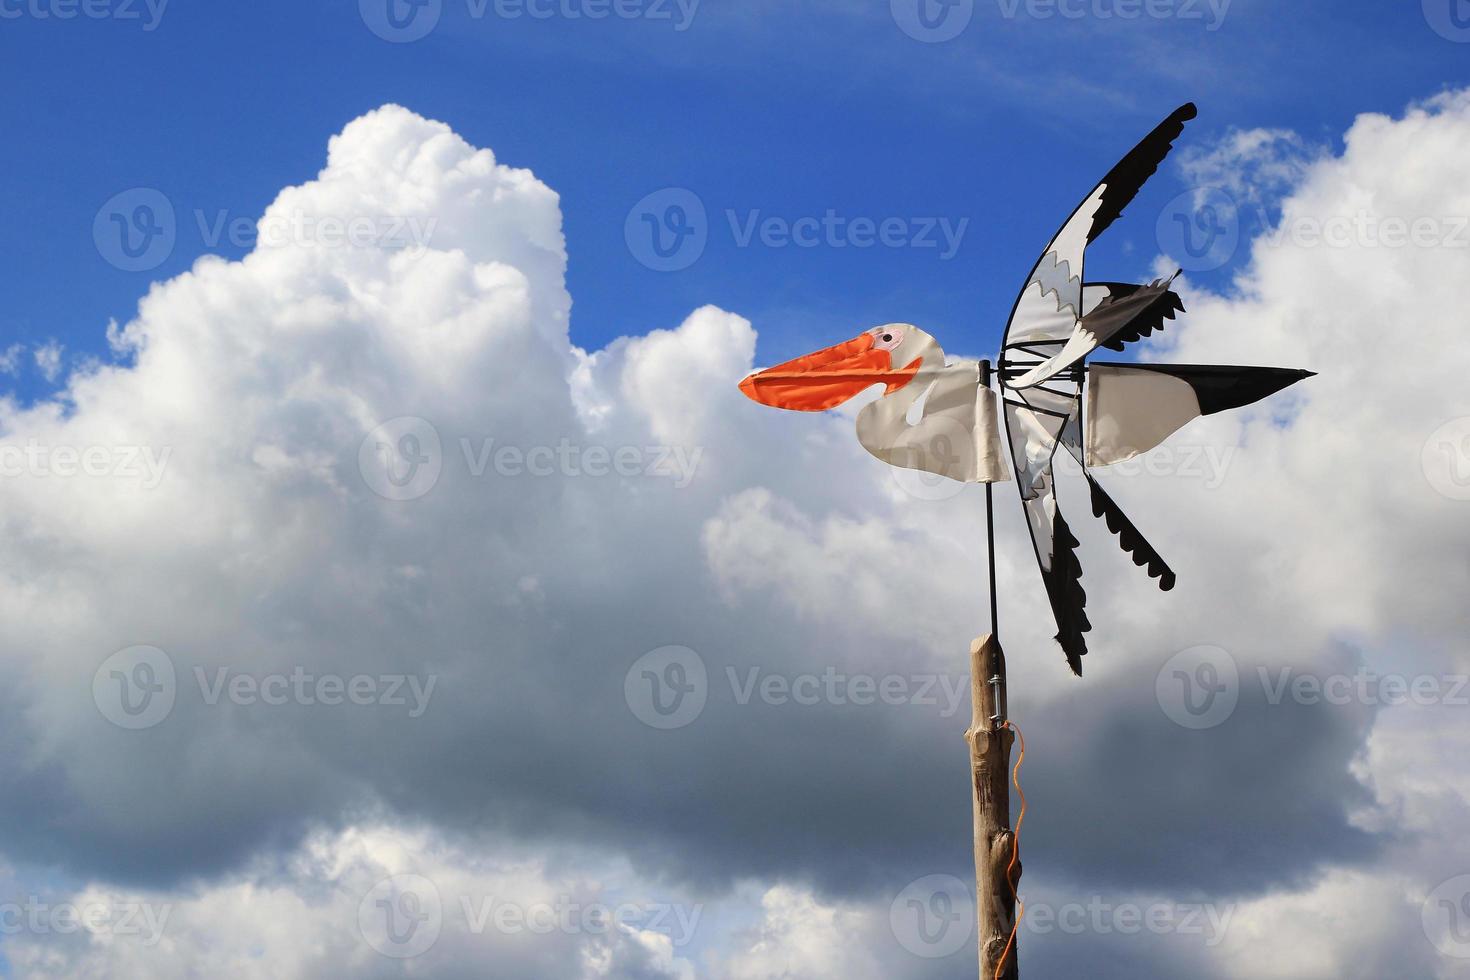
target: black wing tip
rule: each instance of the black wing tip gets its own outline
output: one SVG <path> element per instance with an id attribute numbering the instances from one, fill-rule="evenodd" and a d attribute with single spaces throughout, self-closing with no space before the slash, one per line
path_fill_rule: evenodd
<path id="1" fill-rule="evenodd" d="M 1086 655 L 1087 651 L 1086 647 L 1080 636 L 1073 638 L 1069 637 L 1062 633 L 1058 633 L 1055 638 L 1064 651 L 1069 667 L 1074 675 L 1080 678 L 1083 674 L 1083 666 L 1082 657 Z"/>
<path id="2" fill-rule="evenodd" d="M 1053 612 L 1059 628 L 1055 638 L 1065 654 L 1070 668 L 1076 676 L 1082 676 L 1082 659 L 1088 652 L 1084 634 L 1093 629 L 1086 613 L 1086 593 L 1081 584 L 1082 570 L 1076 556 L 1076 549 L 1080 543 L 1058 509 L 1054 523 L 1054 568 L 1047 577 L 1048 591 L 1052 602 Z"/>
<path id="3" fill-rule="evenodd" d="M 1091 474 L 1087 472 L 1086 477 L 1091 491 L 1093 515 L 1104 520 L 1109 531 L 1118 538 L 1121 547 L 1138 567 L 1143 568 L 1151 579 L 1157 580 L 1160 590 L 1164 592 L 1172 591 L 1177 583 L 1176 574 Z"/>
<path id="4" fill-rule="evenodd" d="M 1198 117 L 1199 113 L 1197 104 L 1192 101 L 1183 105 L 1177 109 L 1171 118 L 1177 119 L 1184 122 L 1190 121 Z"/>

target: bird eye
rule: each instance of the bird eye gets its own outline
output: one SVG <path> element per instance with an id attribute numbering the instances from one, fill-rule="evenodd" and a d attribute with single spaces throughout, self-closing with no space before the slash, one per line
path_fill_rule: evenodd
<path id="1" fill-rule="evenodd" d="M 904 331 L 896 327 L 874 327 L 870 332 L 874 339 L 874 343 L 881 349 L 893 352 L 904 340 Z"/>

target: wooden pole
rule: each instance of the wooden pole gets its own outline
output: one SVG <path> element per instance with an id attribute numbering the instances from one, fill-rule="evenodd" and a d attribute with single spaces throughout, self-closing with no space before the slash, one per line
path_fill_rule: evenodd
<path id="1" fill-rule="evenodd" d="M 1013 889 L 1019 882 L 1022 870 L 1018 861 L 1008 882 L 1007 871 L 1013 856 L 1014 838 L 1010 822 L 1010 767 L 1014 733 L 1006 724 L 1008 713 L 1005 658 L 997 638 L 992 634 L 973 641 L 971 652 L 973 721 L 965 736 L 971 753 L 980 980 L 1015 980 L 1018 976 L 1018 948 L 1014 943 L 1006 953 L 1017 911 Z M 1005 967 L 999 967 L 1004 954 Z"/>

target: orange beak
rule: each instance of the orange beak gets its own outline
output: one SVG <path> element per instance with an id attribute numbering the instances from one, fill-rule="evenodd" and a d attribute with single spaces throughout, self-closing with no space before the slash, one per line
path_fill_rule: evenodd
<path id="1" fill-rule="evenodd" d="M 788 410 L 814 412 L 828 410 L 851 399 L 874 384 L 886 384 L 888 394 L 906 386 L 918 372 L 922 357 L 899 371 L 894 371 L 890 351 L 875 348 L 875 336 L 871 333 L 865 333 L 850 341 L 800 357 L 777 366 L 748 376 L 740 383 L 740 388 L 750 399 L 765 405 Z"/>

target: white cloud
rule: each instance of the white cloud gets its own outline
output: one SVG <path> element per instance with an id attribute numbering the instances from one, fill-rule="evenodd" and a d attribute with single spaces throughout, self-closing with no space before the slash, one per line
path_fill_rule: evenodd
<path id="1" fill-rule="evenodd" d="M 827 977 L 881 976 L 878 961 L 867 947 L 873 933 L 889 928 L 872 910 L 824 904 L 807 891 L 787 886 L 778 886 L 767 890 L 761 898 L 762 919 L 758 927 L 741 937 L 745 945 L 725 963 L 721 975 L 734 980 L 771 980 L 776 977 L 791 980 L 820 980 Z"/>
<path id="2" fill-rule="evenodd" d="M 516 975 L 565 977 L 569 980 L 692 980 L 692 965 L 677 954 L 701 909 L 626 889 L 610 890 L 594 878 L 558 872 L 525 857 L 462 853 L 435 844 L 425 835 L 376 825 L 313 836 L 300 850 L 225 880 L 170 894 L 89 888 L 42 898 L 7 920 L 6 955 L 16 976 L 184 978 L 201 975 L 292 980 L 339 977 Z M 79 929 L 62 909 L 73 909 L 92 926 Z"/>
<path id="3" fill-rule="evenodd" d="M 788 417 L 746 403 L 734 386 L 755 358 L 756 330 L 738 315 L 703 307 L 681 324 L 585 353 L 570 346 L 559 201 L 548 187 L 410 112 L 389 106 L 347 126 L 317 178 L 282 192 L 269 213 L 410 218 L 434 229 L 425 248 L 264 246 L 237 263 L 208 258 L 149 292 L 135 319 L 109 334 L 131 365 L 73 368 L 61 400 L 0 407 L 6 442 L 170 452 L 162 481 L 30 474 L 4 481 L 0 659 L 14 683 L 0 695 L 0 817 L 19 879 L 53 863 L 94 891 L 147 895 L 175 906 L 165 943 L 144 949 L 35 934 L 5 944 L 16 976 L 325 975 L 413 975 L 353 936 L 361 889 L 385 870 L 530 900 L 583 887 L 587 851 L 602 848 L 624 888 L 669 880 L 681 895 L 724 900 L 733 877 L 757 883 L 753 930 L 714 927 L 702 958 L 642 932 L 602 944 L 560 934 L 520 949 L 529 976 L 786 976 L 937 976 L 954 966 L 906 957 L 884 932 L 888 900 L 907 882 L 966 860 L 962 726 L 927 709 L 740 705 L 718 687 L 727 669 L 963 672 L 968 638 L 982 628 L 984 555 L 979 493 L 921 502 L 857 447 L 850 417 Z M 1160 597 L 1088 516 L 1075 479 L 1064 485 L 1097 626 L 1087 681 L 1066 677 L 1012 499 L 1000 492 L 1002 623 L 1011 655 L 1013 706 L 1033 745 L 1028 793 L 1039 810 L 1029 888 L 1156 896 L 1239 895 L 1243 916 L 1217 952 L 1115 936 L 1027 937 L 1022 954 L 1063 971 L 1107 943 L 1138 970 L 1186 960 L 1199 975 L 1249 976 L 1271 962 L 1368 978 L 1384 963 L 1439 964 L 1414 904 L 1470 857 L 1454 833 L 1466 809 L 1454 710 L 1272 707 L 1255 692 L 1232 722 L 1206 734 L 1175 729 L 1152 703 L 1155 672 L 1174 651 L 1205 641 L 1232 649 L 1249 684 L 1256 664 L 1337 670 L 1345 643 L 1380 670 L 1465 671 L 1465 503 L 1437 493 L 1420 464 L 1426 441 L 1447 420 L 1466 415 L 1460 333 L 1470 248 L 1313 247 L 1289 238 L 1261 243 L 1227 296 L 1190 289 L 1191 314 L 1155 348 L 1175 360 L 1305 365 L 1322 375 L 1261 409 L 1200 423 L 1184 442 L 1239 447 L 1217 492 L 1183 476 L 1102 479 L 1180 572 L 1180 590 Z M 1470 95 L 1448 95 L 1397 120 L 1366 115 L 1348 135 L 1345 152 L 1291 172 L 1283 221 L 1369 211 L 1380 218 L 1469 215 Z M 435 699 L 420 719 L 387 705 L 208 701 L 195 680 L 223 668 L 234 674 L 437 678 Z M 712 675 L 709 708 L 688 730 L 653 732 L 623 704 L 625 671 L 642 653 L 675 642 L 699 649 Z M 175 707 L 155 728 L 115 728 L 94 704 L 98 667 L 115 651 L 142 643 L 164 649 L 176 671 Z M 1322 932 L 1370 891 L 1382 913 L 1371 935 L 1333 943 Z M 437 463 L 438 480 L 410 501 L 381 497 L 383 458 L 399 477 Z M 485 950 L 446 929 L 441 975 L 483 973 Z M 551 452 L 548 477 L 475 467 L 505 449 Z M 702 452 L 694 480 L 678 488 L 647 455 L 671 448 Z M 471 861 L 487 825 L 525 866 Z M 591 448 L 629 453 L 626 472 L 590 473 Z M 381 435 L 381 422 L 422 418 L 410 443 Z M 1403 826 L 1418 839 L 1389 843 L 1370 834 Z M 563 443 L 578 451 L 575 476 L 555 456 Z"/>
<path id="4" fill-rule="evenodd" d="M 45 379 L 49 382 L 55 382 L 61 373 L 62 366 L 63 346 L 53 339 L 34 348 L 33 354 L 35 363 Z M 12 363 L 11 355 L 14 351 L 14 347 L 6 352 L 6 364 Z"/>
<path id="5" fill-rule="evenodd" d="M 16 375 L 19 370 L 21 358 L 24 352 L 24 346 L 16 342 L 3 350 L 0 354 L 0 373 Z"/>

